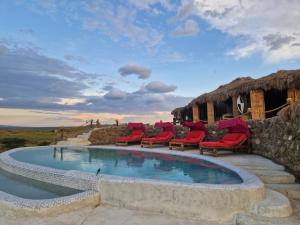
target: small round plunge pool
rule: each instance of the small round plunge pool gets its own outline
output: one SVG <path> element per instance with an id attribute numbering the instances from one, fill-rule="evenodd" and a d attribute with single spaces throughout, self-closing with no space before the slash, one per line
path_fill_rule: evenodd
<path id="1" fill-rule="evenodd" d="M 36 165 L 65 170 L 76 170 L 96 174 L 98 170 L 101 174 L 125 177 L 147 179 L 169 181 L 187 183 L 225 184 L 239 184 L 243 182 L 238 174 L 220 165 L 201 159 L 170 154 L 165 154 L 161 153 L 136 150 L 133 151 L 117 149 L 78 148 L 56 147 L 46 147 L 38 148 L 28 150 L 22 150 L 11 153 L 11 157 L 18 161 L 24 162 Z"/>

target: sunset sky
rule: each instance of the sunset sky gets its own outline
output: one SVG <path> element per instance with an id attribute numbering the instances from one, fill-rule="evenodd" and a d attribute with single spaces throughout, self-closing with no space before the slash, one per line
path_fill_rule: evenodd
<path id="1" fill-rule="evenodd" d="M 294 0 L 151 0 L 129 0 L 125 1 L 105 0 L 0 0 L 0 125 L 45 126 L 79 125 L 88 119 L 99 119 L 103 123 L 110 123 L 117 119 L 123 122 L 134 121 L 153 122 L 157 120 L 171 120 L 170 111 L 176 107 L 185 105 L 194 97 L 211 90 L 240 76 L 251 76 L 255 78 L 275 72 L 280 69 L 300 69 L 300 0 Z"/>

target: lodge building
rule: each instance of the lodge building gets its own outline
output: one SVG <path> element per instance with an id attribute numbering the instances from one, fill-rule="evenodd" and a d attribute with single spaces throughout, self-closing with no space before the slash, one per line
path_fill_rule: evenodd
<path id="1" fill-rule="evenodd" d="M 207 121 L 208 124 L 212 124 L 221 119 L 241 116 L 246 119 L 261 120 L 275 116 L 280 109 L 293 102 L 300 102 L 300 70 L 282 70 L 261 78 L 255 79 L 248 77 L 244 77 L 238 78 L 227 84 L 221 86 L 212 92 L 203 94 L 193 100 L 185 106 L 174 109 L 172 112 L 175 121 Z"/>

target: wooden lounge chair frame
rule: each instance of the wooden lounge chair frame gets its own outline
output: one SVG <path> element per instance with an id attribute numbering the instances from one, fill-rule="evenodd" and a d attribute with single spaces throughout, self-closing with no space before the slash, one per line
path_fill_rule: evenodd
<path id="1" fill-rule="evenodd" d="M 186 147 L 195 147 L 199 146 L 199 142 L 201 141 L 205 138 L 203 138 L 198 142 L 194 143 L 185 143 L 178 141 L 172 141 L 172 139 L 169 143 L 169 149 L 172 150 L 175 148 L 178 148 L 183 151 L 183 149 L 184 151 Z"/>
<path id="2" fill-rule="evenodd" d="M 241 149 L 247 149 L 247 153 L 251 153 L 250 146 L 250 141 L 248 137 L 247 139 L 243 140 L 240 144 L 230 147 L 202 147 L 199 142 L 199 144 L 200 154 L 203 155 L 204 153 L 204 151 L 212 153 L 216 158 L 218 155 L 218 151 L 221 150 L 229 150 L 233 152 L 236 152 Z"/>
<path id="3" fill-rule="evenodd" d="M 172 138 L 164 141 L 157 141 L 147 140 L 143 140 L 142 139 L 141 144 L 142 149 L 143 147 L 152 148 L 159 145 L 166 145 L 170 142 Z"/>
<path id="4" fill-rule="evenodd" d="M 143 132 L 141 137 L 139 139 L 133 140 L 116 140 L 115 145 L 120 146 L 128 146 L 130 142 L 131 143 L 139 143 L 142 139 L 144 137 L 145 133 Z"/>
<path id="5" fill-rule="evenodd" d="M 130 142 L 131 143 L 137 143 L 141 141 L 141 139 L 137 140 L 131 141 L 116 141 L 115 145 L 120 146 L 128 146 Z"/>

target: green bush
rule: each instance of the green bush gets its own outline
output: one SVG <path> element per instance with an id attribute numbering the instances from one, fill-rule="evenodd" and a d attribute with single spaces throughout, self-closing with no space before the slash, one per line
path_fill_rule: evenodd
<path id="1" fill-rule="evenodd" d="M 8 149 L 20 147 L 25 146 L 26 140 L 22 138 L 8 138 L 10 137 L 1 139 L 0 140 L 1 145 L 2 145 L 6 148 Z"/>
<path id="2" fill-rule="evenodd" d="M 51 144 L 51 142 L 49 141 L 42 141 L 38 143 L 38 146 L 46 146 Z"/>

